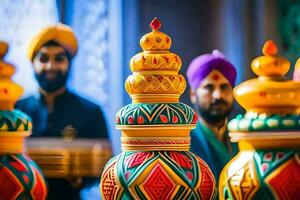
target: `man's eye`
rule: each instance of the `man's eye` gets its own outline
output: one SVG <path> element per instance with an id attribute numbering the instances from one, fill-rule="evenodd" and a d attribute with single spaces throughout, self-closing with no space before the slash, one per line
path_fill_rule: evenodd
<path id="1" fill-rule="evenodd" d="M 231 87 L 227 84 L 223 84 L 220 86 L 221 90 L 229 90 L 230 88 Z"/>
<path id="2" fill-rule="evenodd" d="M 66 58 L 66 56 L 64 55 L 59 55 L 61 56 L 57 56 L 55 57 L 55 61 L 59 63 L 63 62 Z"/>
<path id="3" fill-rule="evenodd" d="M 209 91 L 213 91 L 214 87 L 211 85 L 207 85 L 203 88 Z"/>
<path id="4" fill-rule="evenodd" d="M 50 59 L 46 56 L 41 56 L 39 59 L 41 63 L 47 63 L 49 60 Z"/>

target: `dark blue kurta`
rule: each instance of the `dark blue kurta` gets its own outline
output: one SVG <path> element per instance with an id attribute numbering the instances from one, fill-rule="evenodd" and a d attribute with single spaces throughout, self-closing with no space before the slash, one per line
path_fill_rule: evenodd
<path id="1" fill-rule="evenodd" d="M 73 133 L 75 133 L 76 138 L 108 138 L 108 133 L 104 116 L 100 107 L 93 103 L 88 101 L 69 91 L 66 91 L 65 93 L 57 97 L 55 101 L 53 112 L 49 113 L 43 97 L 42 95 L 31 96 L 17 102 L 16 107 L 27 114 L 31 117 L 33 126 L 32 135 L 34 137 L 59 137 L 63 138 L 63 135 L 71 129 Z M 70 199 L 74 200 L 79 199 L 79 193 L 81 188 L 73 188 L 68 180 L 62 179 L 48 179 L 49 191 L 48 199 L 63 199 L 65 200 Z M 94 178 L 85 178 L 83 181 L 83 187 L 87 186 L 98 180 Z"/>

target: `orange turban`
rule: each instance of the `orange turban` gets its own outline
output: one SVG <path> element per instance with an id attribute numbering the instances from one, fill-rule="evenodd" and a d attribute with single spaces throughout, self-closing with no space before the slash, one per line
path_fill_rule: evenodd
<path id="1" fill-rule="evenodd" d="M 28 58 L 32 61 L 37 53 L 44 44 L 50 41 L 54 41 L 60 45 L 73 57 L 76 55 L 78 49 L 78 45 L 76 37 L 71 27 L 68 26 L 63 24 L 59 24 L 55 25 L 49 26 L 45 28 L 34 37 L 30 43 L 29 46 L 27 54 Z"/>

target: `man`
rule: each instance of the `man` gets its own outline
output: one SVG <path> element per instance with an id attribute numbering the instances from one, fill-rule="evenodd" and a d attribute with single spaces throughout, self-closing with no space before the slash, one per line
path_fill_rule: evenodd
<path id="1" fill-rule="evenodd" d="M 233 65 L 228 61 L 224 57 L 219 51 L 214 50 L 212 54 L 204 54 L 194 59 L 188 67 L 187 76 L 191 89 L 190 97 L 199 115 L 199 120 L 196 129 L 191 131 L 191 151 L 202 158 L 210 167 L 217 181 L 223 168 L 237 150 L 236 145 L 231 145 L 228 135 L 227 126 L 227 119 L 229 114 L 233 107 L 233 92 L 232 92 L 236 78 L 236 71 Z"/>
<path id="2" fill-rule="evenodd" d="M 105 120 L 100 107 L 82 98 L 71 92 L 66 88 L 66 84 L 70 69 L 72 58 L 76 55 L 78 48 L 77 40 L 74 33 L 70 27 L 62 24 L 58 24 L 44 29 L 34 37 L 30 44 L 28 51 L 28 58 L 32 61 L 35 77 L 39 85 L 39 93 L 22 100 L 17 103 L 16 107 L 32 117 L 33 129 L 32 137 L 60 137 L 64 140 L 71 141 L 76 138 L 107 138 L 108 136 Z M 73 188 L 70 182 L 64 179 L 48 179 L 49 187 L 49 195 L 48 199 L 79 199 L 79 194 L 80 188 Z M 92 182 L 88 181 L 85 184 Z"/>

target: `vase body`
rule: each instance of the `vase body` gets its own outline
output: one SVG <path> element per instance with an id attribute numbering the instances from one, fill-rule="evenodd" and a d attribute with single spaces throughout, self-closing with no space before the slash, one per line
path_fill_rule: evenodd
<path id="1" fill-rule="evenodd" d="M 300 143 L 298 138 L 298 145 L 292 146 L 283 145 L 273 147 L 275 141 L 269 140 L 269 147 L 247 148 L 253 146 L 248 142 L 240 142 L 239 146 L 241 150 L 239 154 L 234 157 L 225 167 L 222 172 L 220 178 L 219 193 L 221 199 L 264 199 L 268 200 L 275 199 L 299 199 L 300 195 L 300 162 L 299 151 Z"/>
<path id="2" fill-rule="evenodd" d="M 0 156 L 0 180 L 1 184 L 0 191 L 0 200 L 20 200 L 27 199 L 42 200 L 46 199 L 47 191 L 47 185 L 40 169 L 27 155 L 23 154 L 6 154 Z"/>
<path id="3" fill-rule="evenodd" d="M 212 199 L 215 185 L 214 178 L 208 166 L 199 157 L 188 151 L 146 151 L 144 152 L 123 152 L 109 161 L 104 170 L 101 182 L 101 191 L 105 198 L 106 199 L 189 199 Z"/>
<path id="4" fill-rule="evenodd" d="M 47 183 L 40 169 L 25 153 L 24 143 L 25 137 L 31 136 L 31 131 L 32 125 L 30 117 L 18 110 L 14 109 L 14 105 L 18 98 L 22 95 L 23 89 L 11 80 L 11 78 L 15 70 L 14 66 L 4 61 L 4 57 L 8 50 L 8 45 L 6 42 L 0 41 L 0 200 L 45 200 L 47 196 Z"/>

